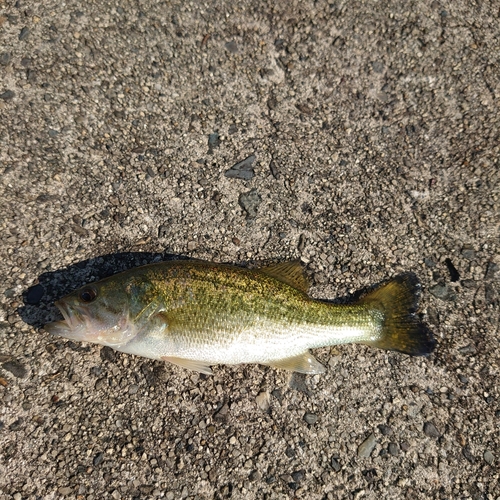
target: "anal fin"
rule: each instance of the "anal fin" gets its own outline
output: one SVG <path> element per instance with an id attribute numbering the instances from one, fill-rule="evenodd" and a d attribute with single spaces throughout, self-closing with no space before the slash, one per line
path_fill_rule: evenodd
<path id="1" fill-rule="evenodd" d="M 175 357 L 162 356 L 161 359 L 181 367 L 184 368 L 202 373 L 208 375 L 212 375 L 213 373 L 210 367 L 205 363 L 201 361 L 194 360 Z"/>
<path id="2" fill-rule="evenodd" d="M 263 364 L 277 368 L 284 369 L 307 374 L 319 374 L 325 372 L 325 368 L 322 364 L 318 362 L 310 352 L 306 351 L 306 352 L 297 356 L 271 361 Z"/>

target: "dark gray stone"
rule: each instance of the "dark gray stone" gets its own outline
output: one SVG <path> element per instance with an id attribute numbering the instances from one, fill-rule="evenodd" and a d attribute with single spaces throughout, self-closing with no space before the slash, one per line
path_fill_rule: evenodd
<path id="1" fill-rule="evenodd" d="M 19 361 L 15 360 L 11 360 L 7 361 L 2 364 L 2 368 L 3 368 L 11 373 L 16 377 L 18 378 L 22 378 L 26 377 L 27 373 L 27 370 L 24 365 L 22 365 Z"/>
<path id="2" fill-rule="evenodd" d="M 18 38 L 19 38 L 20 42 L 21 41 L 25 40 L 29 35 L 30 33 L 30 29 L 27 27 L 23 27 L 20 33 Z"/>
<path id="3" fill-rule="evenodd" d="M 229 178 L 235 178 L 245 180 L 249 180 L 253 178 L 255 174 L 254 175 L 253 165 L 256 159 L 256 155 L 251 155 L 231 167 L 231 168 L 226 171 L 224 175 Z"/>
<path id="4" fill-rule="evenodd" d="M 313 425 L 317 422 L 318 418 L 317 415 L 316 415 L 312 413 L 305 413 L 303 418 L 305 422 L 309 424 L 309 425 Z"/>
<path id="5" fill-rule="evenodd" d="M 228 41 L 225 45 L 225 47 L 230 53 L 234 53 L 233 54 L 238 52 L 238 48 L 237 44 L 234 40 L 229 42 Z"/>
<path id="6" fill-rule="evenodd" d="M 429 437 L 436 439 L 440 437 L 441 435 L 434 424 L 435 423 L 433 423 L 429 421 L 424 423 L 424 427 L 423 428 L 424 434 L 428 436 Z"/>
<path id="7" fill-rule="evenodd" d="M 0 94 L 0 99 L 4 100 L 5 101 L 13 99 L 15 96 L 16 95 L 14 91 L 10 90 L 7 90 Z"/>
<path id="8" fill-rule="evenodd" d="M 449 301 L 454 301 L 457 297 L 455 291 L 451 288 L 444 284 L 440 283 L 429 288 L 429 292 L 434 296 L 442 300 Z"/>

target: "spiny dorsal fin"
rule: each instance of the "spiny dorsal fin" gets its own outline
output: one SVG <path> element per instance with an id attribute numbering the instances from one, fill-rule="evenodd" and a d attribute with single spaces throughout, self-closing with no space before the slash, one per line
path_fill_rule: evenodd
<path id="1" fill-rule="evenodd" d="M 268 275 L 273 277 L 305 293 L 307 293 L 309 289 L 309 282 L 305 274 L 300 259 L 274 264 L 261 268 L 261 271 Z"/>

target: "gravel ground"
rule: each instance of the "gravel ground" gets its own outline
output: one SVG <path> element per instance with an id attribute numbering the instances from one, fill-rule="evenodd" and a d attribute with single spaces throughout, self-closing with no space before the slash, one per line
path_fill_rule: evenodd
<path id="1" fill-rule="evenodd" d="M 109 1 L 0 0 L 0 223 L 2 242 L 0 249 L 0 499 L 70 498 L 263 499 L 500 499 L 499 311 L 500 45 L 497 1 L 401 1 L 201 2 L 138 0 Z M 300 376 L 262 366 L 216 367 L 211 377 L 103 348 L 51 338 L 40 326 L 56 317 L 53 300 L 84 283 L 136 265 L 181 256 L 248 265 L 301 257 L 312 279 L 312 295 L 330 299 L 347 296 L 403 271 L 415 271 L 424 283 L 423 315 L 439 341 L 430 358 L 415 358 L 359 346 L 318 349 L 315 354 L 329 369 L 322 376 Z"/>

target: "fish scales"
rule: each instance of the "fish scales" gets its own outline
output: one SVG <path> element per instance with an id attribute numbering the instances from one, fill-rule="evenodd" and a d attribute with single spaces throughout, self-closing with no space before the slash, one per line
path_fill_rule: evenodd
<path id="1" fill-rule="evenodd" d="M 415 354 L 428 354 L 434 347 L 433 338 L 415 313 L 420 293 L 420 285 L 414 274 L 406 273 L 376 289 L 355 304 L 338 305 L 308 297 L 306 280 L 299 262 L 284 263 L 257 269 L 249 269 L 223 264 L 182 260 L 153 264 L 130 270 L 89 285 L 60 300 L 57 304 L 66 319 L 45 326 L 49 332 L 68 338 L 108 345 L 117 350 L 156 359 L 160 359 L 210 374 L 210 365 L 221 364 L 259 363 L 310 373 L 318 373 L 325 370 L 309 352 L 310 348 L 353 342 Z"/>

